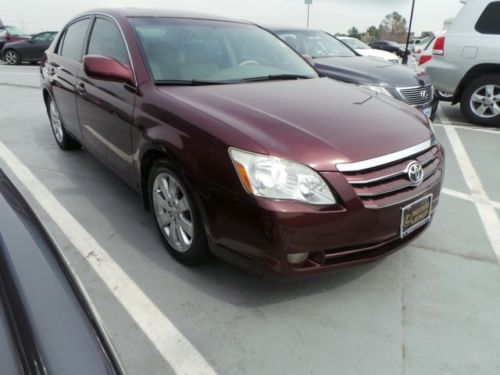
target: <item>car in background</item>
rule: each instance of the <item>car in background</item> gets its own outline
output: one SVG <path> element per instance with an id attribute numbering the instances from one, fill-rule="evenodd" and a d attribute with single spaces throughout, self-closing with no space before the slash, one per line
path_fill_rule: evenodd
<path id="1" fill-rule="evenodd" d="M 123 371 L 105 332 L 59 250 L 33 211 L 4 172 L 0 170 L 0 354 L 2 374 L 27 374 L 120 375 Z"/>
<path id="2" fill-rule="evenodd" d="M 500 1 L 482 0 L 471 0 L 466 2 L 453 22 L 449 27 L 445 35 L 436 38 L 433 47 L 432 59 L 424 65 L 426 71 L 432 79 L 437 89 L 453 95 L 452 104 L 460 103 L 461 111 L 468 121 L 478 125 L 495 126 L 500 126 Z"/>
<path id="3" fill-rule="evenodd" d="M 363 56 L 367 56 L 376 60 L 382 61 L 386 61 L 390 62 L 394 64 L 399 64 L 401 60 L 396 56 L 392 53 L 377 49 L 372 48 L 358 39 L 357 38 L 342 36 L 338 36 L 337 38 L 354 50 Z"/>
<path id="4" fill-rule="evenodd" d="M 378 94 L 383 94 L 399 100 L 419 109 L 430 118 L 434 118 L 438 105 L 438 101 L 434 95 L 434 88 L 428 76 L 422 72 L 417 72 L 405 66 L 382 61 L 378 61 L 362 56 L 335 37 L 323 31 L 302 28 L 268 27 L 275 34 L 300 54 L 312 57 L 315 66 L 321 74 L 330 78 L 359 86 Z"/>
<path id="5" fill-rule="evenodd" d="M 29 39 L 29 36 L 27 35 L 18 28 L 14 26 L 11 26 L 3 25 L 1 26 L 0 27 L 0 50 L 4 45 L 6 43 L 13 42 L 15 41 Z"/>
<path id="6" fill-rule="evenodd" d="M 395 42 L 389 41 L 382 40 L 378 41 L 370 42 L 369 46 L 374 49 L 386 51 L 395 54 L 401 58 L 405 55 L 405 47 L 403 47 L 399 44 Z"/>
<path id="7" fill-rule="evenodd" d="M 429 62 L 432 58 L 433 54 L 432 53 L 435 40 L 439 37 L 445 35 L 446 31 L 441 31 L 443 32 L 438 33 L 435 37 L 431 38 L 427 44 L 422 50 L 418 49 L 416 51 L 414 54 L 415 59 L 416 59 L 418 64 L 420 68 L 425 68 L 425 64 Z M 435 90 L 435 94 L 440 101 L 452 101 L 453 95 L 439 90 Z"/>
<path id="8" fill-rule="evenodd" d="M 56 143 L 65 151 L 83 146 L 141 194 L 167 250 L 180 263 L 191 266 L 207 262 L 213 254 L 225 260 L 272 277 L 287 279 L 303 278 L 379 259 L 409 243 L 428 227 L 439 199 L 444 169 L 442 148 L 436 141 L 429 121 L 421 112 L 391 98 L 326 78 L 322 78 L 306 60 L 271 33 L 252 23 L 214 16 L 175 11 L 128 9 L 86 11 L 70 21 L 48 50 L 41 66 L 43 96 Z"/>
<path id="9" fill-rule="evenodd" d="M 0 58 L 10 65 L 16 65 L 25 62 L 31 62 L 33 63 L 41 61 L 42 58 L 45 51 L 50 45 L 57 34 L 55 31 L 49 31 L 36 34 L 27 39 L 6 43 L 0 51 Z"/>

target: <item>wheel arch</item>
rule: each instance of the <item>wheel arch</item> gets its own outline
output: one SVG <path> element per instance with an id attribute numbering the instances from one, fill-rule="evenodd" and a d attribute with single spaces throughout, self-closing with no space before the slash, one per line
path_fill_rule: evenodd
<path id="1" fill-rule="evenodd" d="M 463 93 L 468 85 L 474 80 L 480 77 L 485 75 L 496 74 L 500 74 L 500 64 L 480 64 L 471 68 L 465 75 L 460 82 L 455 93 L 452 104 L 455 104 L 461 101 Z"/>

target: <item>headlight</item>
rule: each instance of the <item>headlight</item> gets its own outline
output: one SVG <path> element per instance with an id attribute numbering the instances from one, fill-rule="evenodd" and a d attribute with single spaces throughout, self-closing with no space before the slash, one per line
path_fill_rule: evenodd
<path id="1" fill-rule="evenodd" d="M 392 97 L 392 93 L 391 95 L 388 90 L 382 86 L 376 85 L 364 85 L 362 84 L 357 86 L 371 91 L 380 94 L 384 94 Z"/>
<path id="2" fill-rule="evenodd" d="M 293 200 L 318 205 L 327 205 L 336 203 L 335 199 L 331 191 L 321 176 L 310 168 L 304 165 L 275 157 L 248 152 L 233 148 L 229 148 L 229 153 L 235 166 L 237 172 L 243 185 L 248 192 L 257 196 L 275 199 Z"/>

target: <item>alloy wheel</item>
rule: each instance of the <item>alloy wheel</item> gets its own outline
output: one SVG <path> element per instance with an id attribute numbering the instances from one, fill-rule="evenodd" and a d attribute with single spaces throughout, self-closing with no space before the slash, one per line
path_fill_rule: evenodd
<path id="1" fill-rule="evenodd" d="M 470 107 L 473 113 L 477 116 L 483 118 L 491 118 L 500 115 L 500 86 L 495 84 L 489 84 L 479 87 L 472 95 L 470 101 Z"/>
<path id="2" fill-rule="evenodd" d="M 193 212 L 186 192 L 179 182 L 176 177 L 169 173 L 163 172 L 155 176 L 152 189 L 153 207 L 155 216 L 162 233 L 170 246 L 177 252 L 184 253 L 190 250 L 194 237 L 194 229 Z"/>
<path id="3" fill-rule="evenodd" d="M 7 63 L 11 65 L 15 65 L 19 63 L 19 58 L 18 54 L 14 51 L 13 50 L 9 50 L 5 52 L 5 54 L 4 58 Z"/>
<path id="4" fill-rule="evenodd" d="M 61 144 L 63 141 L 64 136 L 62 123 L 59 114 L 55 105 L 54 101 L 50 101 L 50 113 L 51 125 L 57 142 Z"/>

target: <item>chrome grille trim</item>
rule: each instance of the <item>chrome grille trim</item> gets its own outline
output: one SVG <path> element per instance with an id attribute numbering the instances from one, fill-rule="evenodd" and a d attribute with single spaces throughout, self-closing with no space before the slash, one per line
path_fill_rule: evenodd
<path id="1" fill-rule="evenodd" d="M 371 179 L 365 180 L 361 180 L 355 181 L 348 178 L 347 177 L 348 182 L 352 185 L 363 185 L 370 184 L 376 182 L 377 182 L 407 174 L 407 170 L 406 168 L 397 172 L 390 174 Z M 437 157 L 438 156 L 434 156 L 421 162 L 420 162 L 423 168 L 424 167 L 433 162 Z"/>
<path id="2" fill-rule="evenodd" d="M 335 165 L 340 172 L 356 172 L 377 167 L 397 161 L 417 154 L 428 149 L 437 144 L 437 140 L 434 138 L 406 149 L 402 150 L 389 154 L 374 158 L 352 163 L 343 163 Z"/>
<path id="3" fill-rule="evenodd" d="M 418 106 L 428 104 L 432 102 L 434 98 L 434 89 L 432 83 L 424 86 L 402 87 L 397 87 L 396 89 L 401 96 L 405 101 L 407 103 L 414 106 Z M 427 94 L 425 98 L 421 96 L 421 92 L 425 90 Z"/>

